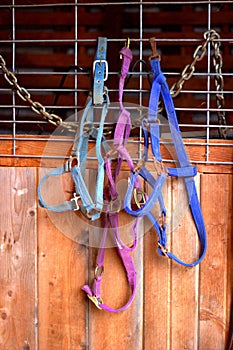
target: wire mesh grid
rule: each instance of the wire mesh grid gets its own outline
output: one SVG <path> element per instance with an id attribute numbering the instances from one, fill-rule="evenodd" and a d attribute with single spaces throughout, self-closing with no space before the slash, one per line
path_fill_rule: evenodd
<path id="1" fill-rule="evenodd" d="M 213 47 L 208 43 L 205 57 L 201 62 L 197 62 L 196 68 L 190 80 L 186 80 L 178 97 L 174 98 L 179 123 L 185 143 L 201 149 L 197 157 L 189 159 L 194 163 L 217 164 L 232 164 L 232 127 L 233 113 L 232 84 L 233 72 L 231 64 L 232 60 L 233 27 L 231 21 L 233 10 L 233 1 L 126 1 L 122 2 L 88 1 L 80 1 L 66 2 L 50 0 L 39 1 L 15 0 L 3 0 L 0 6 L 1 15 L 0 54 L 4 57 L 7 66 L 15 75 L 19 84 L 29 92 L 34 101 L 41 103 L 49 113 L 54 113 L 62 118 L 77 122 L 79 113 L 83 108 L 91 86 L 92 65 L 98 36 L 107 36 L 108 42 L 109 78 L 107 82 L 111 102 L 117 101 L 120 64 L 118 50 L 130 39 L 130 46 L 134 57 L 125 91 L 124 99 L 138 109 L 148 105 L 151 75 L 148 60 L 150 53 L 149 37 L 156 37 L 157 48 L 162 58 L 161 65 L 170 87 L 179 80 L 186 65 L 192 62 L 195 50 L 203 41 L 203 34 L 207 31 L 213 29 L 220 35 L 219 41 L 221 45 L 222 65 L 221 79 L 224 83 L 222 94 L 225 104 L 220 106 L 226 117 L 226 125 L 219 125 L 218 116 L 219 108 L 216 104 L 217 89 L 214 81 L 216 74 L 213 64 Z M 0 80 L 1 105 L 0 135 L 2 146 L 1 157 L 33 158 L 50 157 L 64 158 L 56 152 L 57 146 L 53 154 L 35 153 L 30 149 L 21 153 L 21 143 L 27 141 L 41 142 L 51 141 L 61 143 L 65 142 L 72 143 L 72 135 L 63 135 L 30 108 L 9 85 L 1 73 Z M 137 146 L 136 157 L 140 157 L 141 148 L 143 144 L 141 128 L 133 130 L 129 143 L 132 147 Z M 210 157 L 210 150 L 223 146 L 226 151 L 215 159 Z M 219 139 L 219 128 L 226 128 L 227 140 Z M 161 143 L 165 145 L 170 142 L 162 138 Z"/>

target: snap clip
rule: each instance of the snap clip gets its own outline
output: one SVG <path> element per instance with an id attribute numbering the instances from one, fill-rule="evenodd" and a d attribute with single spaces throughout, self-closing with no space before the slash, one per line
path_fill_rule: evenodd
<path id="1" fill-rule="evenodd" d="M 74 209 L 74 211 L 78 211 L 80 208 L 78 202 L 79 198 L 80 199 L 82 198 L 79 196 L 75 193 L 74 192 L 74 196 L 71 200 L 72 203 L 73 201 L 74 205 L 73 211 Z"/>
<path id="2" fill-rule="evenodd" d="M 96 297 L 97 296 L 92 295 L 94 296 L 92 296 L 88 294 L 87 295 L 88 297 L 100 311 L 101 310 L 103 309 L 100 307 L 100 303 L 101 304 L 103 303 L 101 299 Z"/>

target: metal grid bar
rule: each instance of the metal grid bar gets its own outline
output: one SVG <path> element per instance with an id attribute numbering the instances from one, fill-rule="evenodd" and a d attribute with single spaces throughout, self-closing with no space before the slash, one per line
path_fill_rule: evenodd
<path id="1" fill-rule="evenodd" d="M 70 2 L 60 3 L 58 2 L 57 4 L 51 3 L 43 4 L 14 4 L 13 0 L 11 5 L 6 5 L 12 8 L 19 8 L 48 7 L 52 7 L 57 6 L 61 7 L 74 6 L 104 6 L 108 5 L 113 6 L 124 5 L 128 5 L 132 6 L 137 5 L 149 6 L 153 4 L 160 5 L 185 5 L 183 4 L 189 5 L 193 5 L 197 4 L 201 5 L 208 4 L 206 5 L 223 4 L 228 4 L 233 2 L 230 0 L 197 0 L 187 1 L 183 0 L 179 1 L 155 1 L 157 2 L 151 1 L 146 1 L 140 0 L 138 1 L 125 1 L 119 2 L 121 1 L 110 2 L 106 1 L 94 2 L 89 1 L 83 2 L 76 2 L 78 3 Z M 7 6 L 5 5 L 0 5 L 0 8 L 4 8 Z"/>
<path id="2" fill-rule="evenodd" d="M 211 30 L 212 22 L 213 9 L 215 5 L 233 4 L 233 1 L 163 1 L 155 2 L 142 0 L 133 2 L 129 1 L 123 2 L 80 2 L 76 0 L 74 2 L 53 4 L 48 2 L 47 4 L 29 4 L 25 3 L 20 5 L 16 4 L 14 0 L 11 0 L 11 3 L 7 5 L 0 5 L 0 9 L 10 8 L 12 17 L 12 38 L 0 39 L 0 44 L 12 44 L 12 71 L 25 76 L 30 75 L 34 76 L 38 74 L 37 70 L 32 70 L 28 71 L 23 68 L 17 68 L 17 45 L 29 43 L 36 44 L 60 44 L 68 43 L 74 47 L 74 66 L 78 66 L 78 48 L 80 44 L 96 44 L 96 38 L 92 38 L 80 37 L 79 32 L 78 12 L 80 8 L 86 7 L 115 6 L 121 5 L 138 8 L 139 22 L 138 33 L 137 37 L 130 38 L 132 45 L 136 45 L 139 51 L 139 59 L 142 60 L 144 52 L 144 45 L 149 40 L 143 36 L 145 23 L 144 18 L 144 12 L 145 8 L 153 5 L 167 7 L 171 5 L 204 5 L 208 8 L 206 20 L 206 27 Z M 16 14 L 18 10 L 23 8 L 28 9 L 42 8 L 46 9 L 53 8 L 67 8 L 69 7 L 74 9 L 74 33 L 72 38 L 66 39 L 40 39 L 35 38 L 31 39 L 17 39 Z M 210 161 L 209 156 L 210 150 L 212 146 L 218 147 L 221 146 L 228 147 L 231 151 L 232 144 L 228 144 L 219 142 L 214 143 L 211 139 L 211 131 L 217 129 L 216 125 L 212 124 L 211 119 L 211 115 L 217 112 L 218 108 L 213 108 L 211 104 L 212 95 L 216 93 L 211 86 L 211 79 L 216 74 L 211 71 L 211 47 L 208 43 L 207 55 L 208 59 L 206 72 L 194 72 L 193 77 L 201 77 L 206 78 L 206 89 L 198 90 L 188 88 L 182 91 L 182 94 L 203 94 L 206 98 L 206 107 L 176 107 L 177 112 L 182 111 L 201 113 L 206 116 L 206 122 L 201 124 L 193 122 L 179 123 L 184 130 L 193 127 L 205 129 L 205 161 L 201 160 L 195 160 L 194 163 L 217 164 L 231 164 L 233 163 L 223 160 Z M 23 119 L 18 118 L 17 113 L 21 110 L 27 111 L 30 108 L 17 104 L 16 94 L 12 91 L 12 104 L 9 103 L 0 105 L 0 111 L 7 110 L 11 110 L 12 118 L 7 118 L 1 117 L 2 130 L 5 124 L 12 124 L 11 140 L 13 141 L 12 154 L 0 154 L 1 157 L 37 157 L 31 154 L 23 155 L 17 153 L 17 142 L 24 140 L 28 140 L 27 135 L 18 137 L 18 129 L 20 125 L 24 124 L 35 125 L 42 125 L 46 124 L 43 120 Z M 74 97 L 74 103 L 69 105 L 60 105 L 55 107 L 62 113 L 67 108 L 75 110 L 74 114 L 77 120 L 78 109 L 82 107 L 78 102 L 79 93 L 86 93 L 88 90 L 79 86 L 79 78 L 83 73 L 75 71 L 68 74 L 75 77 L 73 87 L 67 88 L 39 88 L 29 87 L 30 93 L 47 93 L 51 92 L 73 93 Z M 134 76 L 139 80 L 139 84 L 138 88 L 125 88 L 125 94 L 137 94 L 139 106 L 143 105 L 143 97 L 150 91 L 143 85 L 143 77 L 148 73 L 143 70 L 142 62 L 140 64 L 138 72 L 133 72 Z M 46 77 L 59 75 L 63 76 L 68 73 L 62 69 L 58 70 L 48 71 L 42 67 L 39 71 L 39 75 Z M 199 38 L 176 38 L 175 42 L 183 44 L 195 43 L 199 44 L 202 40 L 201 33 Z M 119 43 L 123 44 L 126 39 L 121 37 L 115 38 L 111 38 L 111 34 L 106 33 L 109 44 Z M 133 144 L 137 142 L 139 158 L 142 151 L 142 132 L 140 128 L 139 135 L 139 140 L 129 140 Z M 157 43 L 174 43 L 174 38 L 157 38 Z M 180 73 L 168 70 L 164 71 L 167 77 L 179 77 Z M 233 42 L 233 36 L 227 38 L 221 37 L 221 43 L 229 44 Z M 222 73 L 224 78 L 232 78 L 233 72 Z M 0 87 L 0 93 L 10 93 L 9 87 L 4 88 Z M 223 109 L 227 113 L 232 113 L 233 110 L 231 105 Z M 224 95 L 232 96 L 232 89 L 224 90 Z M 114 77 L 118 75 L 118 71 L 113 70 L 108 73 Z M 34 141 L 41 140 L 39 136 L 29 139 Z M 195 145 L 203 147 L 203 142 L 195 142 Z M 115 94 L 118 90 L 113 88 L 108 91 Z M 46 108 L 53 109 L 53 105 L 47 104 Z M 228 129 L 232 130 L 232 125 L 228 125 Z M 1 140 L 10 139 L 1 136 Z M 51 157 L 60 157 L 55 154 Z"/>

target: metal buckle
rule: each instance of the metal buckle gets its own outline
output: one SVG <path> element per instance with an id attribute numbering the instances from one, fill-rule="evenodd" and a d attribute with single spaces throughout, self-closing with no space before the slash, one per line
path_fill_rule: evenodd
<path id="1" fill-rule="evenodd" d="M 154 166 L 158 176 L 159 176 L 163 173 L 167 175 L 168 175 L 167 169 L 166 168 L 162 161 L 158 161 L 156 158 L 156 157 L 153 156 L 153 158 Z"/>
<path id="2" fill-rule="evenodd" d="M 159 219 L 160 219 L 160 224 L 161 228 L 165 228 L 166 226 L 166 216 L 164 212 L 162 212 L 162 214 Z"/>
<path id="3" fill-rule="evenodd" d="M 91 122 L 85 122 L 84 125 L 84 133 L 88 133 L 93 130 L 93 123 Z"/>
<path id="4" fill-rule="evenodd" d="M 78 200 L 82 197 L 78 196 L 75 192 L 74 195 L 74 196 L 71 200 L 71 202 L 74 202 L 76 207 L 72 210 L 76 211 L 80 209 L 78 202 Z"/>
<path id="5" fill-rule="evenodd" d="M 104 266 L 101 266 L 97 265 L 95 269 L 94 275 L 95 279 L 97 279 L 103 275 L 104 271 Z"/>
<path id="6" fill-rule="evenodd" d="M 146 197 L 145 192 L 136 188 L 134 188 L 133 194 L 134 200 L 136 204 L 139 209 L 144 205 L 145 205 L 146 201 Z M 138 201 L 138 195 L 142 196 L 141 197 L 140 201 L 139 199 Z"/>
<path id="7" fill-rule="evenodd" d="M 100 211 L 94 208 L 93 207 L 90 211 L 86 211 L 88 210 L 84 207 L 82 205 L 80 209 L 82 213 L 88 220 L 92 220 L 92 214 L 100 213 Z"/>
<path id="8" fill-rule="evenodd" d="M 107 60 L 103 60 L 99 59 L 101 60 L 95 60 L 93 63 L 93 75 L 95 74 L 95 70 L 97 62 L 98 64 L 99 62 L 101 66 L 103 62 L 104 64 L 105 62 L 105 75 L 104 80 L 105 82 L 108 78 L 108 64 Z"/>
<path id="9" fill-rule="evenodd" d="M 144 165 L 145 164 L 145 160 L 144 159 L 140 159 L 137 164 L 133 170 L 134 175 L 135 173 L 139 173 L 141 169 Z"/>
<path id="10" fill-rule="evenodd" d="M 142 125 L 149 131 L 150 131 L 150 125 L 153 124 L 160 124 L 160 119 L 158 119 L 158 112 L 155 114 L 157 114 L 157 118 L 154 120 L 149 120 L 148 117 L 143 119 L 142 121 Z"/>
<path id="11" fill-rule="evenodd" d="M 95 296 L 94 295 L 92 296 L 88 294 L 87 295 L 88 297 L 100 311 L 101 310 L 103 309 L 100 307 L 100 303 L 101 304 L 103 303 L 102 299 L 98 298 Z"/>
<path id="12" fill-rule="evenodd" d="M 79 166 L 80 162 L 79 160 L 79 156 L 70 156 L 70 157 L 66 162 L 64 168 L 66 172 L 70 172 L 73 167 L 75 166 Z"/>
<path id="13" fill-rule="evenodd" d="M 110 212 L 119 213 L 121 209 L 121 200 L 119 196 L 117 196 L 119 197 L 114 200 L 111 200 L 109 204 L 110 206 Z M 116 205 L 116 207 L 114 210 L 114 206 Z"/>
<path id="14" fill-rule="evenodd" d="M 160 242 L 158 242 L 158 246 L 163 254 L 165 256 L 169 258 L 168 253 L 167 247 L 166 249 Z"/>

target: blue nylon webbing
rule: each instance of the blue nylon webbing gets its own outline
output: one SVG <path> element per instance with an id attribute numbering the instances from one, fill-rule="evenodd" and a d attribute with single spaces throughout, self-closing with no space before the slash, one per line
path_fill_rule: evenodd
<path id="1" fill-rule="evenodd" d="M 178 263 L 190 267 L 199 264 L 203 259 L 206 253 L 207 244 L 206 231 L 193 177 L 196 175 L 196 167 L 191 166 L 185 149 L 180 131 L 174 106 L 166 80 L 160 68 L 160 63 L 158 59 L 153 59 L 150 61 L 154 77 L 151 90 L 148 113 L 148 118 L 143 120 L 142 126 L 144 134 L 144 153 L 142 158 L 145 162 L 148 156 L 149 138 L 150 136 L 152 153 L 155 159 L 158 163 L 162 162 L 159 139 L 159 124 L 157 121 L 157 114 L 158 104 L 160 93 L 162 96 L 167 114 L 172 138 L 177 155 L 180 168 L 167 168 L 159 174 L 155 180 L 143 164 L 139 172 L 131 173 L 129 184 L 124 203 L 126 211 L 132 215 L 137 216 L 142 216 L 146 215 L 152 223 L 158 234 L 158 250 L 161 255 L 165 255 L 174 260 Z M 165 210 L 161 191 L 166 179 L 165 172 L 169 176 L 180 176 L 184 178 L 189 200 L 189 205 L 201 244 L 201 253 L 199 258 L 192 263 L 187 263 L 178 258 L 172 253 L 167 251 L 166 246 L 166 225 L 160 225 L 155 218 L 151 211 L 154 203 L 159 200 L 161 213 L 166 216 L 166 210 Z M 138 210 L 133 210 L 131 206 L 132 193 L 135 180 L 139 175 L 152 187 L 152 192 L 147 201 Z"/>
<path id="2" fill-rule="evenodd" d="M 107 42 L 107 38 L 105 37 L 98 37 L 98 42 L 95 59 L 93 65 L 93 72 L 94 76 L 93 85 L 93 104 L 96 105 L 101 105 L 104 101 L 103 96 L 104 86 L 104 82 L 107 78 L 108 70 L 108 64 L 106 60 Z"/>
<path id="3" fill-rule="evenodd" d="M 105 119 L 107 114 L 109 102 L 107 89 L 104 85 L 104 80 L 106 80 L 107 70 L 106 52 L 107 46 L 107 38 L 99 36 L 98 41 L 96 56 L 94 63 L 94 72 L 93 99 L 89 98 L 82 116 L 79 129 L 76 134 L 71 154 L 71 160 L 68 161 L 66 165 L 53 170 L 42 178 L 38 188 L 38 194 L 39 200 L 42 206 L 52 211 L 61 212 L 69 210 L 76 210 L 81 209 L 82 212 L 92 220 L 98 219 L 103 206 L 104 169 L 104 160 L 101 153 L 101 145 L 105 148 L 109 146 L 104 141 L 103 131 Z M 48 205 L 43 199 L 41 191 L 42 186 L 50 176 L 59 176 L 67 172 L 70 170 L 75 184 L 77 196 L 81 199 L 82 204 L 79 206 L 77 200 L 76 202 L 73 197 L 70 201 L 66 201 L 55 205 Z M 88 149 L 88 141 L 90 136 L 96 139 L 96 155 L 98 162 L 98 167 L 94 201 L 92 198 L 87 188 L 84 178 Z M 98 129 L 93 127 L 94 104 L 101 104 L 102 107 L 100 120 Z M 85 123 L 89 126 L 87 132 L 85 129 Z M 72 159 L 75 159 L 74 164 L 72 163 Z"/>

